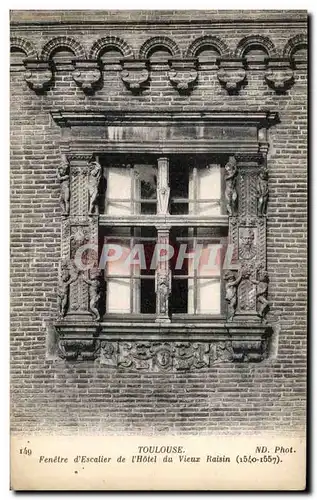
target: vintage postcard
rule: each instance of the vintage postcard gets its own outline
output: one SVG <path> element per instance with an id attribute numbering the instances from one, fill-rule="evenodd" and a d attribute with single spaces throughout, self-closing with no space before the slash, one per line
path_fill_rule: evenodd
<path id="1" fill-rule="evenodd" d="M 11 489 L 20 490 L 300 490 L 306 489 L 306 450 L 307 112 L 307 12 L 303 10 L 12 10 L 10 14 L 11 218 Z"/>

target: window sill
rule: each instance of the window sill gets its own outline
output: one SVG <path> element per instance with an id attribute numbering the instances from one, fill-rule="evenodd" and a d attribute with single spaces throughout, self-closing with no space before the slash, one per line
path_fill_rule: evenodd
<path id="1" fill-rule="evenodd" d="M 258 318 L 253 317 L 243 321 L 239 318 L 231 322 L 226 322 L 224 317 L 215 317 L 209 320 L 193 321 L 178 320 L 167 323 L 144 322 L 144 318 L 134 321 L 123 321 L 119 318 L 96 323 L 89 319 L 75 320 L 67 319 L 55 323 L 56 344 L 56 356 L 69 361 L 95 361 L 109 368 L 158 371 L 163 370 L 182 370 L 207 368 L 215 364 L 226 362 L 261 362 L 267 357 L 268 341 L 272 333 L 272 328 L 268 325 L 259 322 Z"/>

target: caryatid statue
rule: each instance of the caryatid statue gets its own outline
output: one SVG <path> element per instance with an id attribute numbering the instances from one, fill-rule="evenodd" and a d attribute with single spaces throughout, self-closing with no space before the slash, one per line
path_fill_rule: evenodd
<path id="1" fill-rule="evenodd" d="M 257 182 L 257 207 L 258 215 L 261 216 L 266 215 L 267 211 L 267 206 L 269 193 L 268 186 L 268 171 L 266 168 L 262 168 L 259 173 L 258 179 Z"/>
<path id="2" fill-rule="evenodd" d="M 225 176 L 226 186 L 225 190 L 226 206 L 229 217 L 235 215 L 237 210 L 237 206 L 238 196 L 236 188 L 237 163 L 234 156 L 230 156 L 229 160 L 225 166 Z"/>
<path id="3" fill-rule="evenodd" d="M 99 193 L 99 189 L 102 171 L 102 168 L 99 162 L 94 158 L 89 161 L 88 168 L 89 166 L 88 177 L 88 183 L 89 205 L 89 211 L 88 209 L 89 214 L 93 214 L 95 210 Z"/>
<path id="4" fill-rule="evenodd" d="M 76 281 L 79 273 L 78 270 L 73 267 L 73 274 L 71 271 L 71 264 L 68 259 L 64 259 L 60 262 L 59 269 L 59 273 L 58 296 L 58 304 L 60 316 L 62 319 L 66 314 L 67 310 L 69 301 L 69 294 L 70 284 Z"/>
<path id="5" fill-rule="evenodd" d="M 83 279 L 89 286 L 89 309 L 94 316 L 95 320 L 100 321 L 100 315 L 99 308 L 101 296 L 101 270 L 99 269 L 93 273 L 91 269 L 87 277 L 83 273 Z"/>

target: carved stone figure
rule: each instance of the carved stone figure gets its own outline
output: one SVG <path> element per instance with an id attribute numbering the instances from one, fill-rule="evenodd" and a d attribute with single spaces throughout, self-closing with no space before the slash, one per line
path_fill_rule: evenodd
<path id="1" fill-rule="evenodd" d="M 229 217 L 235 215 L 237 210 L 237 206 L 238 196 L 236 188 L 236 184 L 237 166 L 235 157 L 231 156 L 225 166 L 225 176 L 226 186 L 225 190 L 226 206 Z"/>
<path id="2" fill-rule="evenodd" d="M 61 164 L 57 170 L 57 176 L 60 183 L 60 203 L 62 215 L 69 215 L 70 204 L 69 202 L 70 198 L 70 194 L 69 181 L 70 183 L 69 174 L 69 164 L 65 155 L 64 156 Z"/>
<path id="3" fill-rule="evenodd" d="M 264 168 L 260 170 L 259 175 L 257 182 L 257 205 L 258 215 L 261 216 L 266 215 L 267 211 L 267 206 L 269 193 L 268 188 L 268 172 L 266 168 Z"/>
<path id="4" fill-rule="evenodd" d="M 102 170 L 100 163 L 94 158 L 89 161 L 88 187 L 89 201 L 89 215 L 94 213 L 98 196 Z"/>
<path id="5" fill-rule="evenodd" d="M 257 298 L 257 310 L 259 317 L 263 320 L 267 312 L 269 307 L 269 303 L 267 299 L 268 291 L 269 276 L 267 271 L 262 268 L 258 269 L 258 279 L 256 280 L 250 278 L 251 283 L 257 286 L 256 296 Z"/>
<path id="6" fill-rule="evenodd" d="M 169 286 L 169 277 L 166 275 L 159 275 L 158 280 L 158 286 L 157 284 L 158 294 L 159 314 L 168 314 L 168 308 Z"/>
<path id="7" fill-rule="evenodd" d="M 225 298 L 228 304 L 228 316 L 227 320 L 232 321 L 236 311 L 237 307 L 237 288 L 241 281 L 244 276 L 240 271 L 237 278 L 235 272 L 231 271 L 226 271 L 224 278 L 226 282 L 225 287 Z"/>
<path id="8" fill-rule="evenodd" d="M 158 189 L 158 214 L 164 214 L 168 213 L 168 209 L 170 192 L 170 188 L 167 186 L 163 186 Z"/>
<path id="9" fill-rule="evenodd" d="M 78 270 L 73 267 L 71 268 L 70 260 L 64 259 L 60 262 L 59 271 L 59 275 L 58 298 L 58 305 L 61 319 L 63 318 L 67 311 L 69 299 L 69 294 L 70 284 L 76 281 L 78 277 Z"/>
<path id="10" fill-rule="evenodd" d="M 250 260 L 254 258 L 256 255 L 256 248 L 254 240 L 255 240 L 255 233 L 253 228 L 240 228 L 239 235 L 239 257 L 246 260 Z"/>
<path id="11" fill-rule="evenodd" d="M 90 269 L 89 276 L 83 275 L 83 279 L 89 286 L 89 309 L 93 314 L 95 319 L 98 321 L 100 320 L 99 304 L 101 297 L 101 284 L 100 280 L 101 274 L 101 270 L 94 271 L 94 274 Z"/>

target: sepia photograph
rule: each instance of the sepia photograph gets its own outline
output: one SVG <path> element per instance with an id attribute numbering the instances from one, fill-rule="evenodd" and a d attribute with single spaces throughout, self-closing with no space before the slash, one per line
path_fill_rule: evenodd
<path id="1" fill-rule="evenodd" d="M 306 10 L 10 10 L 10 366 L 11 490 L 210 490 L 306 490 L 307 283 L 307 118 L 308 14 Z"/>

